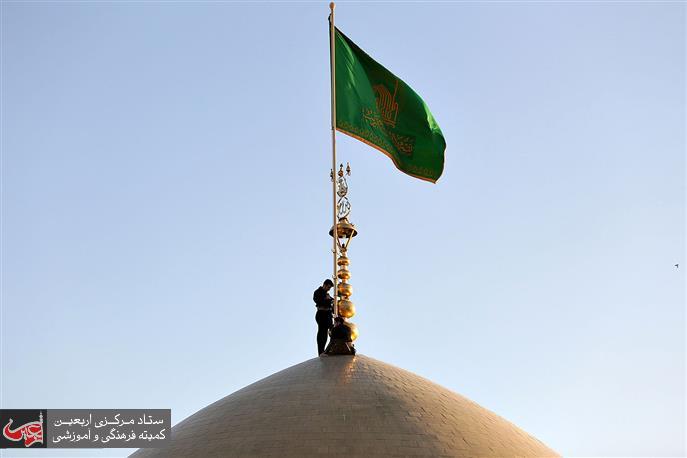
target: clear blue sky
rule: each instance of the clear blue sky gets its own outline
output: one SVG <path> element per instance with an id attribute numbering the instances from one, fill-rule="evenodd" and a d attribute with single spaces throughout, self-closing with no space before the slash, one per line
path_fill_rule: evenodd
<path id="1" fill-rule="evenodd" d="M 360 230 L 350 249 L 359 352 L 415 372 L 464 395 L 507 418 L 567 456 L 685 455 L 685 4 L 655 2 L 343 3 L 337 6 L 337 26 L 366 51 L 413 87 L 426 101 L 447 138 L 446 170 L 436 186 L 402 174 L 378 151 L 339 134 L 340 159 L 351 162 L 352 220 Z M 171 408 L 175 423 L 210 403 L 271 373 L 316 356 L 313 289 L 330 273 L 330 156 L 327 3 L 266 4 L 141 2 L 2 2 L 2 408 Z"/>

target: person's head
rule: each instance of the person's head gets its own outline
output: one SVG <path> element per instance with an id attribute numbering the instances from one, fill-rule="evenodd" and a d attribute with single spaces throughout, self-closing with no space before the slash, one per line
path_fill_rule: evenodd
<path id="1" fill-rule="evenodd" d="M 340 316 L 336 316 L 334 320 L 334 321 L 336 325 L 340 325 L 344 323 L 344 318 Z"/>
<path id="2" fill-rule="evenodd" d="M 323 287 L 326 291 L 327 290 L 331 289 L 334 285 L 333 281 L 330 279 L 325 279 L 323 283 Z"/>

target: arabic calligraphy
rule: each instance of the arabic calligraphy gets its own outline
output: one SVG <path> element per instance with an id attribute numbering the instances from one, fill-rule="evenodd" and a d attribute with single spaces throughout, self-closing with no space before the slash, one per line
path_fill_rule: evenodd
<path id="1" fill-rule="evenodd" d="M 390 154 L 393 151 L 408 158 L 412 157 L 415 147 L 415 137 L 402 134 L 396 129 L 399 110 L 399 105 L 396 100 L 398 92 L 398 81 L 396 79 L 393 93 L 383 84 L 377 84 L 372 86 L 375 96 L 375 103 L 374 107 L 366 106 L 362 107 L 362 121 L 373 129 L 366 129 L 356 128 L 357 131 L 353 131 L 349 128 L 343 127 L 347 131 L 362 139 L 366 140 Z M 338 126 L 344 122 L 337 122 Z"/>
<path id="2" fill-rule="evenodd" d="M 2 431 L 0 446 L 4 448 L 17 448 L 21 447 L 44 448 L 156 448 L 169 446 L 171 439 L 171 409 L 48 409 L 44 410 L 0 410 L 0 424 Z"/>
<path id="3" fill-rule="evenodd" d="M 15 418 L 9 418 L 2 431 L 4 438 L 14 442 L 19 442 L 23 440 L 24 447 L 30 447 L 35 444 L 43 444 L 43 419 L 42 412 L 39 411 L 39 420 L 27 422 L 15 428 L 11 428 Z"/>
<path id="4" fill-rule="evenodd" d="M 396 127 L 396 120 L 398 113 L 398 104 L 396 101 L 396 97 L 398 90 L 398 79 L 396 79 L 393 95 L 383 84 L 379 84 L 372 86 L 375 93 L 377 107 L 384 123 L 392 127 Z"/>

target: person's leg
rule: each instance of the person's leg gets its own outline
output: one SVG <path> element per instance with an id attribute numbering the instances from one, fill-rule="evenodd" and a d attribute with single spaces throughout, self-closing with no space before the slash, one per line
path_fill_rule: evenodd
<path id="1" fill-rule="evenodd" d="M 318 331 L 317 335 L 318 355 L 324 352 L 325 347 L 327 339 L 327 330 L 326 326 L 324 326 L 320 325 Z"/>
<path id="2" fill-rule="evenodd" d="M 321 310 L 316 313 L 316 321 L 318 325 L 317 340 L 318 351 L 318 355 L 324 352 L 325 347 L 327 338 L 328 327 L 324 315 Z"/>
<path id="3" fill-rule="evenodd" d="M 326 348 L 327 339 L 329 336 L 329 331 L 332 329 L 333 325 L 333 320 L 332 313 L 328 311 L 324 313 L 324 320 L 325 329 L 324 336 L 325 350 Z M 330 342 L 331 344 L 331 338 L 330 340 L 329 338 Z"/>

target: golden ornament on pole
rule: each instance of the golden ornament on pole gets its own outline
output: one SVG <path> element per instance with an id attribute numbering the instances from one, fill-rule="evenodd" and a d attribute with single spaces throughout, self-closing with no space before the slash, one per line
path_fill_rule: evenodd
<path id="1" fill-rule="evenodd" d="M 350 165 L 347 164 L 346 173 L 344 173 L 343 164 L 340 165 L 336 180 L 336 186 L 338 201 L 335 208 L 337 219 L 336 227 L 332 227 L 329 233 L 335 240 L 336 251 L 338 255 L 336 262 L 337 268 L 335 277 L 337 281 L 335 292 L 337 305 L 336 314 L 344 319 L 344 323 L 351 331 L 351 339 L 355 340 L 358 335 L 357 327 L 354 323 L 345 321 L 355 315 L 355 305 L 350 299 L 354 288 L 347 282 L 351 277 L 349 268 L 350 260 L 347 255 L 348 247 L 352 239 L 358 233 L 355 227 L 348 219 L 351 209 L 351 205 L 347 198 L 348 186 L 345 175 L 350 176 L 351 172 Z"/>

